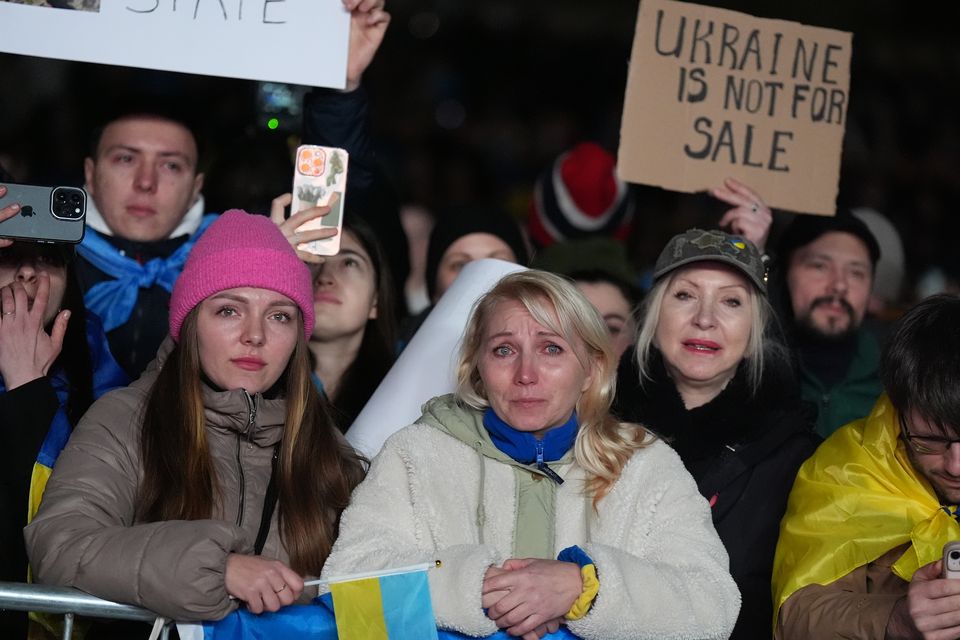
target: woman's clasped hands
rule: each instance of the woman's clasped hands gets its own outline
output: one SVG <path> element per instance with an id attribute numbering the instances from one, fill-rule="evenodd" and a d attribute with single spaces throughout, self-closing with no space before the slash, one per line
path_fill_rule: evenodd
<path id="1" fill-rule="evenodd" d="M 536 640 L 559 629 L 564 617 L 583 591 L 580 567 L 573 563 L 554 560 L 530 559 L 509 559 L 500 567 L 490 567 L 486 572 L 482 588 L 482 605 L 490 618 L 510 635 L 519 636 L 526 640 Z"/>

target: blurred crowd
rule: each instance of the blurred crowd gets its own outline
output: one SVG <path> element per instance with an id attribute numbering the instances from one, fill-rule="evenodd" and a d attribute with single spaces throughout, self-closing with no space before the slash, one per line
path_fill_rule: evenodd
<path id="1" fill-rule="evenodd" d="M 960 539 L 959 393 L 960 261 L 953 247 L 960 141 L 954 102 L 958 64 L 946 23 L 889 2 L 864 15 L 854 8 L 786 7 L 778 17 L 855 31 L 851 92 L 836 216 L 814 216 L 771 210 L 758 186 L 730 177 L 702 193 L 685 195 L 625 183 L 616 173 L 616 148 L 635 6 L 617 1 L 587 9 L 579 3 L 430 3 L 342 0 L 352 18 L 346 89 L 309 88 L 0 55 L 7 95 L 0 99 L 0 199 L 20 183 L 85 186 L 86 234 L 77 247 L 0 237 L 0 418 L 2 445 L 3 581 L 35 579 L 146 607 L 169 619 L 217 621 L 243 607 L 254 615 L 310 600 L 320 579 L 427 563 L 437 626 L 477 637 L 498 632 L 533 640 L 566 631 L 582 639 L 871 637 L 958 637 L 960 586 L 945 569 L 944 544 Z M 454 385 L 434 398 L 400 398 L 388 381 L 456 292 L 467 264 L 483 260 L 508 274 L 491 282 L 455 333 L 459 352 L 411 373 Z M 343 148 L 350 157 L 342 230 L 302 227 L 331 215 L 331 203 L 299 210 L 290 192 L 294 151 L 301 142 Z M 349 432 L 377 393 L 388 406 L 414 402 L 423 414 L 414 423 L 382 425 L 386 442 L 368 458 Z M 56 622 L 3 612 L 0 629 L 7 634 L 55 632 Z M 339 252 L 324 258 L 310 252 L 308 243 L 337 237 Z M 91 626 L 90 638 L 125 637 L 125 626 Z M 0 202 L 0 223 L 22 213 L 10 199 Z M 727 4 L 762 16 L 764 7 Z"/>

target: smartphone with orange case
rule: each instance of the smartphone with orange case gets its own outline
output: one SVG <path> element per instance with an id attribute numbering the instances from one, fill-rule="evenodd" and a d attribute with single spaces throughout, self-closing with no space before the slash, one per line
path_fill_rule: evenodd
<path id="1" fill-rule="evenodd" d="M 330 256 L 339 253 L 343 219 L 343 210 L 349 155 L 346 150 L 340 148 L 311 145 L 302 145 L 297 148 L 291 214 L 317 206 L 331 206 L 331 211 L 324 216 L 307 222 L 300 226 L 296 231 L 327 228 L 337 228 L 338 234 L 330 238 L 300 244 L 298 248 L 317 255 Z"/>

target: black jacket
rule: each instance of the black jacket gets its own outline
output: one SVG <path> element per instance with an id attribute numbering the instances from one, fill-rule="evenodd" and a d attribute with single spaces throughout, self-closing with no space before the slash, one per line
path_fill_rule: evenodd
<path id="1" fill-rule="evenodd" d="M 374 230 L 388 262 L 393 286 L 397 317 L 406 315 L 404 288 L 410 269 L 408 243 L 400 218 L 400 201 L 398 195 L 377 158 L 370 132 L 368 113 L 368 96 L 363 85 L 355 90 L 347 93 L 331 89 L 317 88 L 306 94 L 304 101 L 303 132 L 303 143 L 346 148 L 349 154 L 344 216 L 358 216 L 366 221 Z"/>
<path id="2" fill-rule="evenodd" d="M 27 557 L 22 530 L 27 523 L 28 501 L 34 464 L 60 402 L 48 378 L 42 377 L 0 395 L 0 423 L 3 429 L 3 445 L 0 449 L 0 512 L 2 519 L 0 526 L 0 581 L 25 582 L 27 577 Z M 0 638 L 26 638 L 27 614 L 3 610 L 0 614 Z"/>
<path id="3" fill-rule="evenodd" d="M 136 304 L 128 321 L 107 334 L 110 351 L 131 380 L 135 380 L 155 358 L 160 344 L 169 333 L 168 316 L 171 294 L 157 284 L 149 288 L 139 290 Z M 104 239 L 125 255 L 142 263 L 155 258 L 165 258 L 171 255 L 189 239 L 188 235 L 152 242 L 139 242 L 113 236 L 103 235 Z M 73 266 L 84 295 L 95 285 L 112 278 L 94 266 L 79 254 Z"/>
<path id="4" fill-rule="evenodd" d="M 780 522 L 796 473 L 803 461 L 812 454 L 821 439 L 812 431 L 812 412 L 801 402 L 798 384 L 789 367 L 765 367 L 762 384 L 756 395 L 751 395 L 742 366 L 720 395 L 705 405 L 687 411 L 676 388 L 666 372 L 660 353 L 653 351 L 651 372 L 653 378 L 640 387 L 638 369 L 633 351 L 628 351 L 621 362 L 614 411 L 622 420 L 641 424 L 658 434 L 674 447 L 699 485 L 700 492 L 711 502 L 714 525 L 730 556 L 730 571 L 742 593 L 742 608 L 731 639 L 755 640 L 772 637 L 772 616 L 771 573 Z"/>

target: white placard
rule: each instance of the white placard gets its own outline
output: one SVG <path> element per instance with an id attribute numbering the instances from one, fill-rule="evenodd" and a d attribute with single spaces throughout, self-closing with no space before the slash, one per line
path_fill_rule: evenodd
<path id="1" fill-rule="evenodd" d="M 421 417 L 421 407 L 428 399 L 455 391 L 455 368 L 461 341 L 473 304 L 507 274 L 527 269 L 516 264 L 494 259 L 482 259 L 467 264 L 416 333 L 347 432 L 347 438 L 356 449 L 369 458 L 373 458 L 390 435 Z"/>
<path id="2" fill-rule="evenodd" d="M 21 4 L 8 0 L 0 0 L 0 51 L 42 57 L 257 80 L 339 88 L 345 87 L 350 15 L 339 0 L 99 0 L 99 11 L 75 10 Z M 82 5 L 85 0 L 71 0 Z"/>

